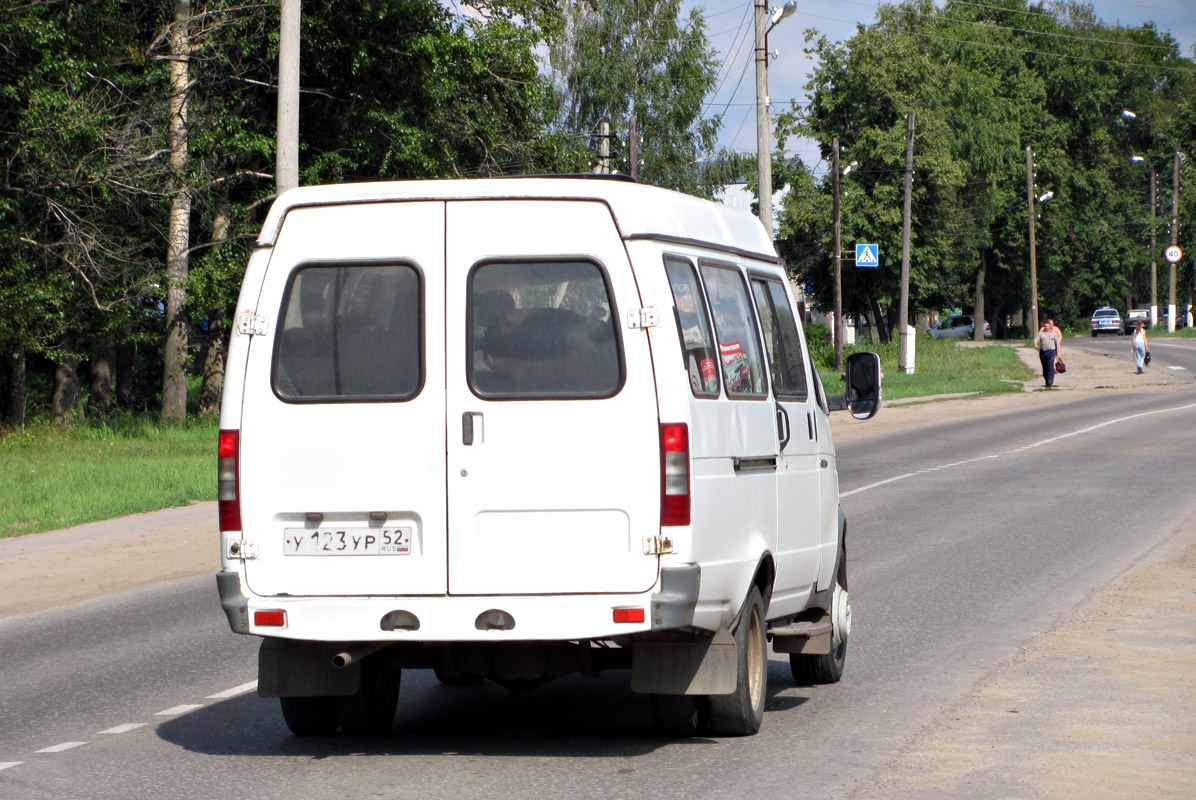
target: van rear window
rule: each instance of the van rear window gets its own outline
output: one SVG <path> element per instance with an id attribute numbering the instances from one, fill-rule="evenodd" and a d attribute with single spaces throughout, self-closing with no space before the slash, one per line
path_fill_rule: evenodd
<path id="1" fill-rule="evenodd" d="M 361 402 L 411 399 L 418 393 L 422 382 L 422 323 L 421 280 L 418 271 L 411 265 L 319 265 L 299 267 L 290 277 L 280 313 L 281 329 L 276 337 L 272 378 L 274 391 L 283 400 L 297 402 Z"/>
<path id="2" fill-rule="evenodd" d="M 552 262 L 497 262 L 480 264 L 470 274 L 467 307 L 470 357 L 467 370 L 471 387 L 480 397 L 501 399 L 596 398 L 614 396 L 623 385 L 623 369 L 614 308 L 603 271 L 595 263 L 579 261 Z"/>

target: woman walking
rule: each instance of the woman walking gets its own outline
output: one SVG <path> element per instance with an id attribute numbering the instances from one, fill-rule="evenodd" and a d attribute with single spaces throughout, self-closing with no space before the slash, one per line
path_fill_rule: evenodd
<path id="1" fill-rule="evenodd" d="M 1137 369 L 1137 374 L 1142 374 L 1146 357 L 1149 353 L 1149 349 L 1146 330 L 1143 322 L 1140 319 L 1136 324 L 1132 337 L 1132 346 Z"/>
<path id="2" fill-rule="evenodd" d="M 1055 373 L 1055 364 L 1061 341 L 1061 337 L 1051 322 L 1047 321 L 1043 323 L 1039 331 L 1034 338 L 1034 343 L 1039 351 L 1043 372 L 1043 376 L 1046 388 L 1053 388 Z"/>

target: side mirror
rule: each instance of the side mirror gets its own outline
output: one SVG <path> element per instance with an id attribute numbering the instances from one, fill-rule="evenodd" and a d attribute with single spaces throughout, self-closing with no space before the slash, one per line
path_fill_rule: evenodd
<path id="1" fill-rule="evenodd" d="M 850 355 L 845 363 L 846 406 L 855 419 L 864 420 L 871 418 L 879 411 L 881 403 L 881 380 L 882 376 L 879 355 L 869 352 L 861 352 Z"/>

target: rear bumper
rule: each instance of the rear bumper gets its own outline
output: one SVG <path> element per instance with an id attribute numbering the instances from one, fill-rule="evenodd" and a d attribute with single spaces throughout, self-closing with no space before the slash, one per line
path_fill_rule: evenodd
<path id="1" fill-rule="evenodd" d="M 700 567 L 696 564 L 661 569 L 656 587 L 645 593 L 525 596 L 316 597 L 257 597 L 245 594 L 239 572 L 218 572 L 217 589 L 232 631 L 239 633 L 309 641 L 348 642 L 471 642 L 603 640 L 642 632 L 670 630 L 692 626 L 700 585 Z M 253 619 L 258 611 L 285 611 L 285 625 L 258 626 Z M 644 622 L 613 622 L 614 609 L 644 609 Z M 485 621 L 500 617 L 492 612 L 499 612 L 512 623 L 501 629 L 487 628 Z M 405 628 L 385 629 L 385 619 L 405 619 Z"/>

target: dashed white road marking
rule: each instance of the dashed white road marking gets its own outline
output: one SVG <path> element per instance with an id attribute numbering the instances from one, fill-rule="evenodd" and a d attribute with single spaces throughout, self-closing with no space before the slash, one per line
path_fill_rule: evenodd
<path id="1" fill-rule="evenodd" d="M 1089 427 L 1045 439 L 1011 450 L 996 454 L 982 456 L 967 460 L 954 462 L 896 476 L 852 490 L 840 493 L 841 498 L 871 490 L 895 482 L 949 468 L 956 467 L 1015 454 L 1072 437 L 1098 430 L 1114 424 L 1152 415 L 1196 408 L 1196 403 L 1181 406 L 1139 413 L 1106 421 Z"/>
<path id="2" fill-rule="evenodd" d="M 18 761 L 13 762 L 0 762 L 0 771 L 12 767 L 25 763 Z"/>
<path id="3" fill-rule="evenodd" d="M 128 732 L 144 726 L 147 724 L 145 723 L 125 723 L 99 732 L 99 734 L 119 734 Z"/>
<path id="4" fill-rule="evenodd" d="M 256 689 L 258 682 L 255 680 L 209 696 L 204 699 L 227 699 Z"/>
<path id="5" fill-rule="evenodd" d="M 180 714 L 197 709 L 202 708 L 204 704 L 184 704 L 167 709 L 156 713 L 156 716 L 167 716 Z"/>
<path id="6" fill-rule="evenodd" d="M 58 753 L 81 746 L 88 744 L 88 742 L 78 741 L 72 741 L 68 742 L 65 742 L 49 747 L 35 751 L 37 753 Z"/>

